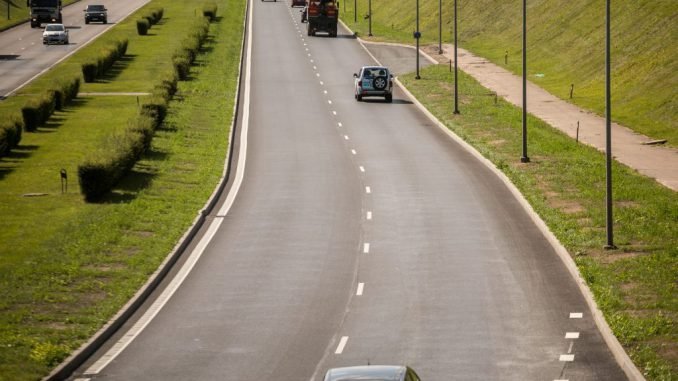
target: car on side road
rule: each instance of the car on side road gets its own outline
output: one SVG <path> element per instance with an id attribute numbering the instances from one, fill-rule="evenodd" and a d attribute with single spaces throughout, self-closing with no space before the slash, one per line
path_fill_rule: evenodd
<path id="1" fill-rule="evenodd" d="M 369 365 L 365 366 L 356 366 L 329 369 L 325 376 L 324 381 L 361 381 L 365 380 L 374 381 L 422 381 L 414 370 L 408 366 Z"/>
<path id="2" fill-rule="evenodd" d="M 107 24 L 107 10 L 104 5 L 96 4 L 91 4 L 86 7 L 84 11 L 85 23 L 88 24 L 94 21 L 102 22 L 103 24 Z"/>
<path id="3" fill-rule="evenodd" d="M 43 44 L 47 45 L 48 44 L 56 43 L 65 44 L 63 45 L 69 44 L 69 36 L 68 31 L 64 25 L 65 24 L 46 24 L 43 34 Z"/>
<path id="4" fill-rule="evenodd" d="M 379 66 L 363 66 L 358 73 L 354 73 L 355 82 L 354 91 L 354 96 L 357 101 L 362 101 L 363 97 L 372 96 L 384 97 L 387 102 L 391 103 L 392 101 L 393 76 L 387 67 Z"/>
<path id="5" fill-rule="evenodd" d="M 306 0 L 292 0 L 291 3 L 291 7 L 300 6 L 306 6 Z"/>

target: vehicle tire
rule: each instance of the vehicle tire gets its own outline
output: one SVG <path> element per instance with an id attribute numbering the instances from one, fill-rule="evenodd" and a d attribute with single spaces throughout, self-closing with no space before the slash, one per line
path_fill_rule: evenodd
<path id="1" fill-rule="evenodd" d="M 358 102 L 362 101 L 362 97 L 363 99 L 362 95 L 358 94 L 357 93 L 356 98 Z"/>
<path id="2" fill-rule="evenodd" d="M 386 102 L 388 103 L 392 103 L 392 94 L 387 94 L 385 97 Z"/>
<path id="3" fill-rule="evenodd" d="M 85 21 L 86 24 L 89 24 L 90 22 L 87 18 Z"/>
<path id="4" fill-rule="evenodd" d="M 386 88 L 387 84 L 387 78 L 383 76 L 377 76 L 373 81 L 373 85 L 376 90 L 383 90 Z"/>
<path id="5" fill-rule="evenodd" d="M 107 19 L 104 19 L 103 22 L 103 24 L 107 24 Z"/>

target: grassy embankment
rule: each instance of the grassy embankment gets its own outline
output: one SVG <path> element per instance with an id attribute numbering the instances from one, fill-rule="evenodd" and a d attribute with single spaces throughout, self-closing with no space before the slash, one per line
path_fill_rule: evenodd
<path id="1" fill-rule="evenodd" d="M 117 188 L 100 203 L 87 204 L 79 193 L 76 168 L 88 152 L 105 143 L 107 134 L 124 126 L 137 111 L 137 98 L 133 96 L 100 96 L 82 95 L 62 112 L 56 112 L 46 126 L 33 133 L 24 133 L 20 146 L 7 157 L 0 159 L 0 363 L 0 380 L 33 380 L 43 376 L 97 330 L 131 297 L 169 252 L 196 216 L 214 188 L 221 174 L 226 153 L 237 77 L 245 0 L 219 1 L 218 18 L 212 23 L 209 37 L 187 82 L 179 82 L 179 89 L 163 125 L 156 133 L 150 150 Z M 81 86 L 80 93 L 103 92 L 149 92 L 155 83 L 154 74 L 171 67 L 171 56 L 181 41 L 175 37 L 187 30 L 206 0 L 154 0 L 146 8 L 163 7 L 165 17 L 151 29 L 148 36 L 136 36 L 135 15 L 116 26 L 109 36 L 129 36 L 128 53 L 103 80 Z M 81 63 L 105 43 L 108 35 L 76 54 L 22 90 L 20 94 L 0 103 L 0 115 L 16 107 L 27 97 L 39 92 L 43 85 L 66 73 L 79 73 Z M 67 169 L 69 176 L 68 193 L 62 195 L 59 174 L 61 168 Z M 28 193 L 45 193 L 40 197 L 22 197 Z"/>
<path id="2" fill-rule="evenodd" d="M 29 11 L 25 0 L 0 0 L 0 31 L 2 31 L 25 22 L 29 20 Z M 63 0 L 63 6 L 65 6 L 77 2 L 78 0 Z M 68 20 L 64 20 L 65 23 L 68 23 Z"/>
<path id="3" fill-rule="evenodd" d="M 654 139 L 667 139 L 670 145 L 678 148 L 678 98 L 675 90 L 678 86 L 678 29 L 675 25 L 678 14 L 678 2 L 671 0 L 621 0 L 612 3 L 612 114 L 615 121 Z M 582 0 L 539 0 L 528 2 L 528 79 L 559 97 L 604 116 L 605 49 L 604 44 L 605 2 Z M 460 0 L 458 4 L 458 45 L 519 75 L 521 71 L 522 5 L 520 1 L 487 0 L 471 1 Z M 412 32 L 415 28 L 415 5 L 413 1 L 372 0 L 372 40 L 397 41 L 413 44 Z M 422 34 L 421 44 L 438 42 L 438 0 L 420 0 L 420 29 Z M 358 24 L 354 23 L 353 0 L 341 4 L 342 20 L 363 37 L 367 36 L 367 0 L 358 0 Z M 443 0 L 443 43 L 453 43 L 453 0 Z M 569 99 L 571 84 L 574 88 L 573 99 Z M 508 64 L 503 63 L 508 51 Z"/>

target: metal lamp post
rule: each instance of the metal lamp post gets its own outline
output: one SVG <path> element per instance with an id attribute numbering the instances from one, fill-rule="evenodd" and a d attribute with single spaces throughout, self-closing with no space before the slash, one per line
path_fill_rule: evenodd
<path id="1" fill-rule="evenodd" d="M 416 74 L 415 79 L 420 79 L 419 68 L 420 67 L 419 60 L 419 54 L 420 50 L 419 41 L 421 34 L 419 30 L 419 0 L 416 0 L 416 30 L 414 34 L 414 36 L 416 40 Z"/>
<path id="2" fill-rule="evenodd" d="M 526 66 L 527 65 L 526 58 L 526 51 L 527 47 L 526 36 L 526 0 L 522 0 L 523 23 L 522 38 L 522 101 L 523 105 L 522 120 L 522 152 L 521 163 L 528 163 L 530 160 L 527 153 L 527 94 L 526 77 L 527 73 Z"/>
<path id="3" fill-rule="evenodd" d="M 607 243 L 604 248 L 609 250 L 618 248 L 614 245 L 613 236 L 613 210 L 612 187 L 612 171 L 611 167 L 612 163 L 611 142 L 611 94 L 610 41 L 610 0 L 606 0 L 606 51 L 605 55 L 606 59 L 606 135 L 606 211 Z"/>
<path id="4" fill-rule="evenodd" d="M 443 54 L 442 45 L 442 0 L 439 0 L 439 47 L 438 54 Z"/>
<path id="5" fill-rule="evenodd" d="M 453 114 L 459 114 L 460 112 L 458 108 L 458 54 L 457 49 L 458 45 L 457 34 L 457 0 L 454 0 L 454 110 Z"/>
<path id="6" fill-rule="evenodd" d="M 373 36 L 372 31 L 372 15 L 371 0 L 369 0 L 368 3 L 368 36 Z"/>

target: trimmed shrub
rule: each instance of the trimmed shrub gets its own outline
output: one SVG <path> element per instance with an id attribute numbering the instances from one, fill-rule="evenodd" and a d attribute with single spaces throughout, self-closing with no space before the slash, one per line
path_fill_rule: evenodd
<path id="1" fill-rule="evenodd" d="M 191 62 L 190 57 L 184 55 L 179 56 L 172 57 L 172 62 L 175 70 L 180 80 L 186 80 L 189 75 Z"/>
<path id="2" fill-rule="evenodd" d="M 167 102 L 164 98 L 157 96 L 152 96 L 141 104 L 140 115 L 149 117 L 153 119 L 154 123 L 154 128 L 160 125 L 164 119 L 167 113 Z"/>
<path id="3" fill-rule="evenodd" d="M 101 151 L 89 158 L 82 164 L 78 166 L 78 174 L 81 192 L 87 201 L 95 201 L 99 199 L 113 187 L 133 166 L 140 157 L 144 150 L 144 134 L 130 130 L 126 130 L 121 133 L 111 136 L 105 144 L 105 151 Z"/>
<path id="4" fill-rule="evenodd" d="M 98 68 L 97 60 L 91 59 L 82 64 L 82 71 L 85 83 L 91 83 L 95 81 L 97 77 L 97 66 Z"/>
<path id="5" fill-rule="evenodd" d="M 49 90 L 54 92 L 55 96 L 55 106 L 56 110 L 61 110 L 70 103 L 70 101 L 76 97 L 79 90 L 80 80 L 79 76 L 74 76 L 70 78 L 60 78 L 53 81 L 49 89 Z"/>
<path id="6" fill-rule="evenodd" d="M 136 24 L 138 35 L 147 35 L 150 28 L 150 23 L 147 19 L 143 18 L 138 20 L 137 20 Z"/>
<path id="7" fill-rule="evenodd" d="M 142 135 L 143 149 L 144 151 L 150 148 L 155 129 L 154 126 L 155 122 L 151 116 L 139 114 L 137 116 L 129 120 L 128 121 L 128 130 Z"/>
<path id="8" fill-rule="evenodd" d="M 207 3 L 203 5 L 203 7 L 202 12 L 203 16 L 207 17 L 210 21 L 212 21 L 216 18 L 217 8 L 217 4 L 215 3 Z"/>
<path id="9" fill-rule="evenodd" d="M 54 92 L 47 91 L 38 97 L 31 98 L 22 108 L 22 113 L 25 130 L 29 132 L 33 132 L 47 121 L 54 111 L 55 107 L 55 99 Z"/>
<path id="10" fill-rule="evenodd" d="M 18 115 L 13 113 L 7 118 L 1 121 L 0 122 L 0 157 L 7 155 L 13 148 L 17 147 L 20 141 L 23 127 L 23 119 Z"/>

